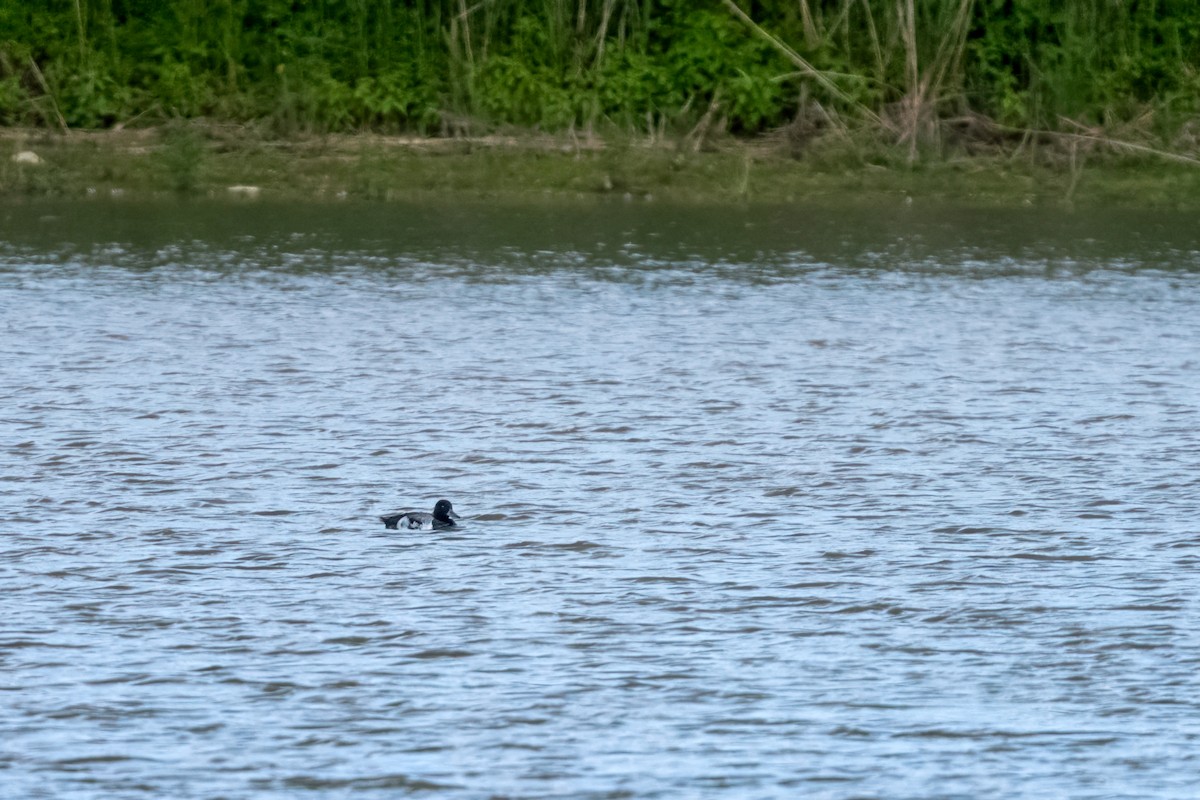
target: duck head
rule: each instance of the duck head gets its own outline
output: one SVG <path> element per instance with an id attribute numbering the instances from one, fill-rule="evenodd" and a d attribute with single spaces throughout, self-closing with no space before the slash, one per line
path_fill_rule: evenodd
<path id="1" fill-rule="evenodd" d="M 450 525 L 454 525 L 453 520 L 460 519 L 459 515 L 454 511 L 451 502 L 445 499 L 441 499 L 435 505 L 433 512 L 434 519 Z"/>

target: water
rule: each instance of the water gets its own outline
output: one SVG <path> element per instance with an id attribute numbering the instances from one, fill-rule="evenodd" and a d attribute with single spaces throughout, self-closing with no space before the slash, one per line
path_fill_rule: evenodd
<path id="1" fill-rule="evenodd" d="M 2 209 L 0 371 L 0 796 L 16 798 L 386 798 L 409 795 L 472 798 L 1193 798 L 1200 779 L 1200 635 L 1194 594 L 1200 565 L 1200 240 L 1186 217 L 1100 218 L 1066 214 L 579 206 L 549 209 L 38 205 Z M 448 497 L 467 522 L 451 535 L 385 531 L 375 515 Z"/>

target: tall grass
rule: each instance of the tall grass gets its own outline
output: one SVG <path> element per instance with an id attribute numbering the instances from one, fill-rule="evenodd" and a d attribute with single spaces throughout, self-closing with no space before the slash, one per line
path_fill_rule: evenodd
<path id="1" fill-rule="evenodd" d="M 1190 0 L 551 0 L 348 0 L 300 4 L 287 0 L 6 0 L 0 7 L 0 124 L 86 129 L 194 117 L 261 125 L 280 133 L 370 130 L 445 134 L 485 131 L 508 125 L 554 130 L 609 128 L 651 132 L 713 130 L 752 135 L 799 120 L 871 130 L 901 146 L 911 159 L 944 145 L 949 121 L 978 115 L 1014 129 L 1111 131 L 1132 126 L 1167 143 L 1200 113 L 1200 5 Z"/>

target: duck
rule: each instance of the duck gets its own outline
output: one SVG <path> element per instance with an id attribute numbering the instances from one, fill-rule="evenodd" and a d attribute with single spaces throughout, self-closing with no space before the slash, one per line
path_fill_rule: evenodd
<path id="1" fill-rule="evenodd" d="M 416 511 L 402 511 L 378 517 L 388 529 L 431 530 L 458 527 L 454 520 L 460 519 L 449 500 L 441 499 L 435 505 L 432 513 Z"/>

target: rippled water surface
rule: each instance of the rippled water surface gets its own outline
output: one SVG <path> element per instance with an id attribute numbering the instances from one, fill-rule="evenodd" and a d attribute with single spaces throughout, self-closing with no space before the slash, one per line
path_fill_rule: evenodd
<path id="1" fill-rule="evenodd" d="M 658 208 L 645 205 L 507 208 L 74 205 L 0 208 L 0 796 L 16 798 L 312 797 L 613 798 L 1194 798 L 1200 782 L 1200 432 L 1200 237 L 1191 218 L 1015 213 Z M 449 497 L 466 523 L 452 534 L 385 531 L 376 515 L 409 506 L 426 510 Z"/>

